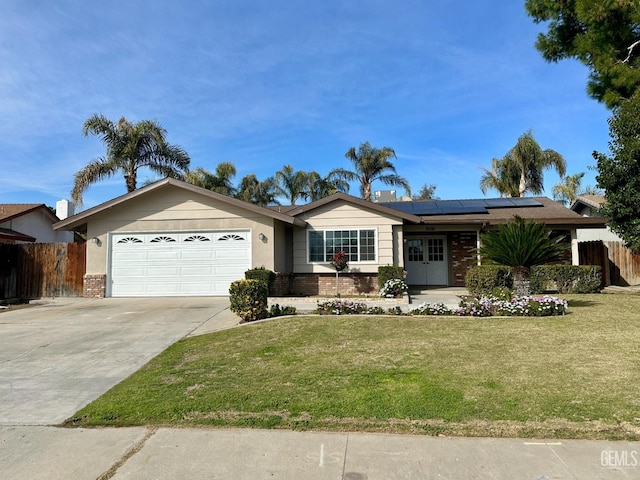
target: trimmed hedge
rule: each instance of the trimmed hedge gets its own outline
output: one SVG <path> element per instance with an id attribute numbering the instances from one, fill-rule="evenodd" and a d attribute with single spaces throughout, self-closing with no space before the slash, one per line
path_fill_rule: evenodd
<path id="1" fill-rule="evenodd" d="M 473 266 L 468 270 L 465 279 L 465 286 L 471 295 L 491 295 L 496 288 L 507 288 L 511 290 L 513 287 L 513 277 L 509 267 L 494 265 Z"/>
<path id="2" fill-rule="evenodd" d="M 560 293 L 572 293 L 576 294 L 587 293 L 599 293 L 601 289 L 602 273 L 601 266 L 589 265 L 541 265 L 532 267 L 530 277 L 531 290 L 535 293 L 541 293 L 547 290 L 556 290 Z"/>
<path id="3" fill-rule="evenodd" d="M 245 279 L 249 279 L 256 280 L 263 282 L 267 287 L 269 295 L 273 293 L 273 287 L 275 278 L 275 274 L 273 271 L 269 270 L 264 267 L 258 267 L 245 271 Z"/>
<path id="4" fill-rule="evenodd" d="M 533 293 L 539 294 L 549 290 L 556 290 L 560 293 L 598 293 L 601 288 L 602 273 L 600 266 L 550 265 L 540 265 L 531 268 L 530 277 L 530 286 Z M 513 289 L 513 277 L 509 267 L 493 265 L 474 266 L 466 273 L 465 285 L 471 295 L 491 295 L 499 288 Z"/>
<path id="5" fill-rule="evenodd" d="M 385 284 L 389 280 L 399 280 L 404 281 L 405 277 L 403 267 L 387 265 L 388 266 L 378 266 L 378 287 L 381 291 Z"/>
<path id="6" fill-rule="evenodd" d="M 248 322 L 267 318 L 269 316 L 268 305 L 268 287 L 263 281 L 252 279 L 234 281 L 230 286 L 229 292 L 230 296 L 230 310 L 241 318 L 243 321 Z"/>

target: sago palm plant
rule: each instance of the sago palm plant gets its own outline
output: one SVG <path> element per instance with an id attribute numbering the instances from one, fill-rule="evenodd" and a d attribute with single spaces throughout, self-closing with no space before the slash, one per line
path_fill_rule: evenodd
<path id="1" fill-rule="evenodd" d="M 499 226 L 494 230 L 481 234 L 479 253 L 482 258 L 487 258 L 498 264 L 511 267 L 514 275 L 514 285 L 517 295 L 531 295 L 529 279 L 530 270 L 533 266 L 546 264 L 564 259 L 568 246 L 564 236 L 553 237 L 550 229 L 544 224 L 526 220 L 516 215 L 513 220 Z"/>

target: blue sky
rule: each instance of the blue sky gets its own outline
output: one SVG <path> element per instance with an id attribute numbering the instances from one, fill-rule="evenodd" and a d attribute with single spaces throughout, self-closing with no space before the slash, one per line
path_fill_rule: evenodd
<path id="1" fill-rule="evenodd" d="M 489 168 L 493 157 L 502 157 L 525 131 L 533 129 L 540 146 L 561 152 L 568 163 L 568 173 L 587 172 L 583 184 L 596 184 L 592 150 L 608 151 L 607 110 L 584 93 L 588 71 L 574 60 L 547 65 L 533 46 L 537 33 L 545 27 L 533 23 L 525 14 L 523 1 L 495 0 L 472 2 L 465 0 L 367 0 L 307 2 L 299 0 L 111 1 L 98 8 L 91 2 L 2 0 L 0 8 L 0 203 L 53 203 L 70 195 L 74 173 L 105 150 L 98 138 L 82 136 L 83 121 L 97 112 L 115 121 L 123 116 L 132 121 L 155 119 L 167 129 L 169 142 L 181 146 L 190 154 L 192 167 L 214 168 L 220 161 L 233 161 L 239 171 L 235 181 L 252 172 L 262 180 L 287 164 L 325 174 L 333 168 L 351 166 L 343 155 L 351 147 L 366 141 L 377 147 L 390 146 L 397 152 L 396 167 L 416 192 L 424 183 L 437 185 L 436 195 L 443 199 L 484 197 L 478 187 L 482 167 Z M 93 185 L 84 195 L 85 209 L 126 192 L 122 176 Z M 558 178 L 551 170 L 544 176 L 547 196 Z M 359 195 L 356 184 L 349 193 Z"/>

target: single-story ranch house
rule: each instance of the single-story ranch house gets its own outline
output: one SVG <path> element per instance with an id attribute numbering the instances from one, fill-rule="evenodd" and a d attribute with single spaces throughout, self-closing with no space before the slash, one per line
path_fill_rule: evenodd
<path id="1" fill-rule="evenodd" d="M 87 238 L 87 257 L 84 296 L 160 296 L 227 295 L 230 282 L 244 277 L 244 272 L 253 267 L 264 267 L 277 272 L 276 293 L 300 295 L 331 294 L 335 291 L 335 272 L 329 264 L 329 257 L 342 249 L 349 255 L 349 270 L 341 274 L 342 294 L 373 293 L 377 290 L 378 266 L 390 265 L 403 266 L 407 272 L 407 284 L 417 286 L 464 286 L 466 270 L 479 262 L 476 254 L 481 232 L 508 221 L 515 215 L 541 222 L 572 239 L 571 262 L 578 264 L 576 228 L 602 227 L 606 219 L 584 217 L 545 197 L 375 203 L 339 193 L 302 206 L 262 207 L 172 179 L 164 179 L 55 223 L 55 230 L 71 230 L 85 233 Z"/>

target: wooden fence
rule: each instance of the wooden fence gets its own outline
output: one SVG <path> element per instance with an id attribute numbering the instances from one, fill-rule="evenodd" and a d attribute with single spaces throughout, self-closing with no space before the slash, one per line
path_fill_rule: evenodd
<path id="1" fill-rule="evenodd" d="M 602 266 L 604 279 L 606 285 L 617 285 L 624 286 L 640 284 L 640 255 L 635 255 L 620 242 L 606 241 L 579 242 L 579 256 L 581 265 L 598 265 Z"/>
<path id="2" fill-rule="evenodd" d="M 77 243 L 55 243 L 51 244 L 0 244 L 0 299 L 8 299 L 12 298 L 29 299 L 45 297 L 74 296 L 81 296 L 86 262 L 86 245 Z"/>

